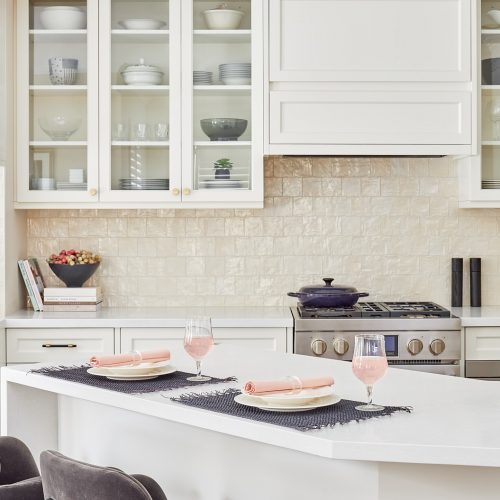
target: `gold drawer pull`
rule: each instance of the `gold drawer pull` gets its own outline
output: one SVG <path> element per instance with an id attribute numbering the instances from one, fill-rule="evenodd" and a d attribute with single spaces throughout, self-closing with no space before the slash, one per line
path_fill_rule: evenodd
<path id="1" fill-rule="evenodd" d="M 77 344 L 42 344 L 42 347 L 45 348 L 77 348 Z"/>

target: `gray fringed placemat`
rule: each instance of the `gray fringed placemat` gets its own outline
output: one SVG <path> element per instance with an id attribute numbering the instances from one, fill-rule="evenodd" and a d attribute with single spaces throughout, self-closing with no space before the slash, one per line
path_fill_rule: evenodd
<path id="1" fill-rule="evenodd" d="M 273 412 L 239 404 L 234 401 L 234 397 L 242 392 L 236 389 L 229 389 L 225 391 L 200 394 L 186 394 L 170 399 L 188 406 L 205 409 L 211 411 L 291 428 L 301 431 L 331 427 L 337 424 L 343 424 L 353 421 L 359 421 L 393 414 L 398 411 L 404 411 L 410 413 L 412 409 L 408 407 L 401 407 L 387 406 L 379 412 L 364 412 L 356 410 L 355 406 L 364 403 L 348 400 L 343 400 L 333 405 L 302 412 Z"/>
<path id="2" fill-rule="evenodd" d="M 179 371 L 160 376 L 156 379 L 137 381 L 125 381 L 111 380 L 104 377 L 97 376 L 87 373 L 90 365 L 68 367 L 66 366 L 48 367 L 30 371 L 30 373 L 40 374 L 59 379 L 88 385 L 99 388 L 130 394 L 135 394 L 165 391 L 212 383 L 221 383 L 235 381 L 236 377 L 231 377 L 223 379 L 217 378 L 213 378 L 208 381 L 188 381 L 186 378 L 195 374 Z"/>

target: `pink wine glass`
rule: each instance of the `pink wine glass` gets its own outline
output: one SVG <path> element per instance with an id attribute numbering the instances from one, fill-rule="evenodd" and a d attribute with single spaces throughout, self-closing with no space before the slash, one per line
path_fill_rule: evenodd
<path id="1" fill-rule="evenodd" d="M 373 384 L 383 377 L 387 369 L 387 362 L 385 350 L 385 343 L 384 336 L 379 334 L 364 334 L 355 336 L 354 354 L 352 361 L 352 368 L 354 375 L 366 385 L 368 398 L 368 404 L 356 406 L 357 410 L 370 412 L 384 410 L 383 406 L 372 404 Z"/>
<path id="2" fill-rule="evenodd" d="M 192 381 L 204 381 L 211 380 L 211 377 L 201 375 L 201 362 L 211 349 L 214 344 L 211 325 L 211 319 L 208 317 L 200 317 L 186 320 L 185 334 L 184 339 L 184 350 L 196 361 L 197 375 L 195 376 L 188 377 L 187 380 Z"/>

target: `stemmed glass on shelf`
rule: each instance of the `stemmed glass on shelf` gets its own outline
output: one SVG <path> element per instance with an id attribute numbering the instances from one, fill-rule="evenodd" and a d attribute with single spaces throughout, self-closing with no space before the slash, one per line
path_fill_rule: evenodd
<path id="1" fill-rule="evenodd" d="M 387 362 L 385 350 L 385 343 L 384 336 L 380 334 L 364 334 L 355 336 L 354 354 L 352 361 L 352 368 L 354 375 L 366 385 L 368 398 L 368 403 L 363 405 L 356 406 L 356 410 L 370 412 L 384 410 L 383 406 L 373 404 L 372 400 L 373 386 L 379 379 L 383 377 L 387 369 Z"/>
<path id="2" fill-rule="evenodd" d="M 493 126 L 493 140 L 500 140 L 500 99 L 492 99 L 490 106 L 490 116 Z"/>
<path id="3" fill-rule="evenodd" d="M 204 381 L 211 380 L 211 377 L 201 375 L 201 364 L 202 360 L 208 353 L 214 344 L 213 339 L 211 323 L 211 319 L 208 317 L 198 317 L 200 318 L 187 319 L 186 321 L 184 341 L 184 350 L 196 361 L 197 375 L 188 377 L 187 380 L 192 381 Z"/>

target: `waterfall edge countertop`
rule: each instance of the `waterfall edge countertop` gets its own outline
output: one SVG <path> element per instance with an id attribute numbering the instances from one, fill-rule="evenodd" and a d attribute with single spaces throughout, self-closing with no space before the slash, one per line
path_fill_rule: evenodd
<path id="1" fill-rule="evenodd" d="M 201 316 L 211 316 L 213 327 L 224 327 L 235 328 L 239 327 L 272 328 L 293 328 L 293 319 L 289 308 L 257 307 L 217 307 L 167 308 L 103 308 L 96 312 L 35 312 L 31 310 L 20 310 L 5 317 L 5 328 L 44 328 L 111 327 L 115 328 L 138 327 L 184 327 L 186 318 Z"/>
<path id="2" fill-rule="evenodd" d="M 376 384 L 374 390 L 374 402 L 387 405 L 413 406 L 413 413 L 399 412 L 390 416 L 305 432 L 189 407 L 171 401 L 157 394 L 128 395 L 34 374 L 27 374 L 35 365 L 21 365 L 2 368 L 2 381 L 26 386 L 91 402 L 95 404 L 128 410 L 141 415 L 158 418 L 164 421 L 175 422 L 228 435 L 331 459 L 430 464 L 500 467 L 500 434 L 498 428 L 500 409 L 499 387 L 496 383 L 389 368 L 385 377 Z M 274 378 L 289 375 L 306 376 L 334 375 L 335 391 L 341 398 L 365 401 L 366 395 L 364 385 L 352 375 L 350 363 L 339 361 L 228 346 L 216 346 L 204 362 L 204 373 L 220 377 L 237 376 L 240 384 L 252 378 Z M 181 349 L 172 349 L 172 362 L 179 369 L 193 371 L 193 360 Z M 17 409 L 11 413 L 8 408 L 6 415 L 12 414 L 13 420 L 3 421 L 3 431 L 9 431 L 8 426 L 15 430 L 18 424 L 15 415 L 24 412 L 21 399 L 16 402 Z M 23 417 L 24 425 L 34 425 L 37 417 L 28 413 Z M 206 387 L 191 387 L 188 392 L 207 392 Z M 168 393 L 174 395 L 187 391 L 182 389 Z M 224 388 L 220 385 L 209 388 L 213 390 Z"/>

